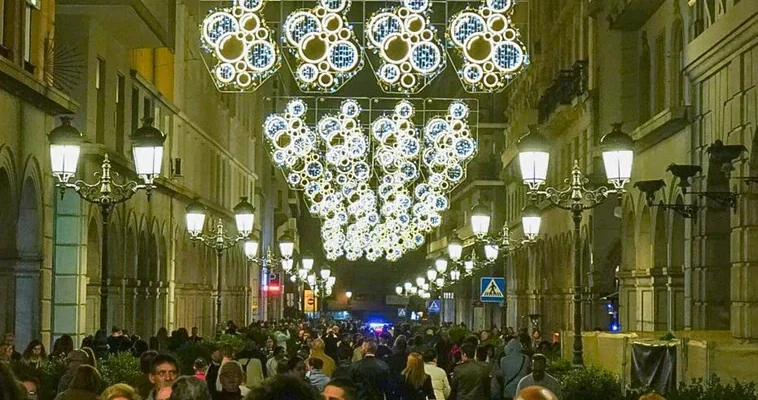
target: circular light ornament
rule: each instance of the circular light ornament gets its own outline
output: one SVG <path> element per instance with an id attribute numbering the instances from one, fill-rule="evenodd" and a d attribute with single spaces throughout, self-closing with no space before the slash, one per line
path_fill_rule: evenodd
<path id="1" fill-rule="evenodd" d="M 265 0 L 236 0 L 231 7 L 217 8 L 210 11 L 201 24 L 201 47 L 203 51 L 203 60 L 218 90 L 222 92 L 251 92 L 257 89 L 281 67 L 281 56 L 277 46 L 273 40 L 273 31 L 266 25 L 266 21 L 258 13 L 265 5 Z"/>
<path id="2" fill-rule="evenodd" d="M 274 164 L 283 171 L 291 189 L 303 191 L 310 213 L 322 220 L 321 233 L 326 257 L 331 261 L 343 256 L 349 260 L 367 259 L 373 261 L 383 258 L 394 262 L 406 253 L 423 245 L 425 235 L 442 223 L 441 212 L 449 207 L 449 193 L 465 176 L 465 165 L 476 153 L 476 142 L 471 135 L 467 120 L 473 112 L 465 101 L 453 101 L 445 106 L 446 114 L 429 117 L 422 130 L 415 125 L 413 119 L 422 113 L 417 113 L 421 99 L 402 100 L 390 106 L 388 114 L 377 116 L 369 125 L 369 132 L 364 132 L 360 116 L 364 115 L 363 106 L 371 103 L 350 99 L 342 101 L 338 107 L 324 108 L 319 101 L 319 119 L 312 130 L 306 122 L 306 116 L 317 114 L 308 112 L 308 103 L 301 99 L 291 99 L 282 113 L 268 116 L 264 124 L 264 140 Z"/>
<path id="3" fill-rule="evenodd" d="M 295 61 L 295 79 L 301 91 L 308 93 L 329 93 L 337 91 L 363 68 L 364 62 L 361 49 L 346 16 L 350 6 L 350 0 L 320 0 L 318 5 L 311 9 L 301 9 L 289 14 L 282 27 L 282 40 L 283 44 Z"/>
<path id="4" fill-rule="evenodd" d="M 513 78 L 529 64 L 529 58 L 526 52 L 526 47 L 520 39 L 518 31 L 510 24 L 515 4 L 515 0 L 484 0 L 477 10 L 469 7 L 452 16 L 448 24 L 450 28 L 446 33 L 448 46 L 447 47 L 465 90 L 471 93 L 494 93 L 501 92 Z"/>
<path id="5" fill-rule="evenodd" d="M 391 8 L 383 8 L 373 14 L 366 23 L 364 44 L 369 51 L 369 59 L 381 89 L 388 93 L 400 93 L 407 94 L 418 93 L 442 72 L 446 65 L 442 42 L 438 37 L 436 28 L 430 21 L 431 7 L 431 0 L 402 0 L 401 5 Z"/>

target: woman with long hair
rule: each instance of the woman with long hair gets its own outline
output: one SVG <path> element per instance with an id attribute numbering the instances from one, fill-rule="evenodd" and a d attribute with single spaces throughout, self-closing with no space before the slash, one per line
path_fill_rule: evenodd
<path id="1" fill-rule="evenodd" d="M 60 338 L 56 339 L 53 346 L 53 350 L 50 356 L 51 359 L 55 358 L 59 358 L 64 359 L 70 352 L 74 350 L 74 343 L 72 337 L 67 334 L 63 334 Z"/>
<path id="2" fill-rule="evenodd" d="M 89 365 L 80 365 L 76 370 L 70 384 L 67 389 L 56 396 L 55 400 L 97 400 L 101 391 L 102 379 L 100 373 L 93 367 Z"/>
<path id="3" fill-rule="evenodd" d="M 44 346 L 40 340 L 35 339 L 30 342 L 26 348 L 22 356 L 22 363 L 26 366 L 32 369 L 36 370 L 42 368 L 46 364 L 47 360 L 47 355 Z"/>
<path id="4" fill-rule="evenodd" d="M 425 373 L 424 364 L 422 355 L 416 352 L 411 352 L 407 358 L 406 367 L 402 372 L 400 386 L 400 398 L 403 400 L 425 400 L 436 399 L 432 384 L 431 377 Z"/>

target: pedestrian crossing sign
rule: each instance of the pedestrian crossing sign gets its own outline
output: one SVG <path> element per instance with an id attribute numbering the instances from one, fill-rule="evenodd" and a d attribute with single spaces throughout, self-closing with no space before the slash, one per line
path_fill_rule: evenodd
<path id="1" fill-rule="evenodd" d="M 483 302 L 501 302 L 505 301 L 505 279 L 501 277 L 481 277 L 481 293 L 480 300 Z"/>
<path id="2" fill-rule="evenodd" d="M 435 314 L 440 312 L 441 305 L 440 304 L 440 300 L 434 300 L 429 302 L 428 308 L 428 312 L 431 314 Z"/>

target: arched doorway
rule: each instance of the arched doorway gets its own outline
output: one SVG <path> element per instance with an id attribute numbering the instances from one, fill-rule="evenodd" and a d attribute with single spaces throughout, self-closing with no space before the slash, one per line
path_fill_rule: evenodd
<path id="1" fill-rule="evenodd" d="M 40 296 L 40 274 L 42 259 L 41 218 L 40 198 L 38 187 L 32 178 L 28 177 L 24 182 L 20 197 L 16 238 L 17 242 L 17 258 L 15 273 L 15 326 L 17 343 L 27 343 L 33 339 L 39 338 L 40 328 L 40 305 L 38 300 Z"/>
<path id="2" fill-rule="evenodd" d="M 15 239 L 16 231 L 15 233 L 16 223 L 15 216 L 12 205 L 14 204 L 13 187 L 11 183 L 10 175 L 6 169 L 0 167 L 0 204 L 9 206 L 0 207 L 0 260 L 12 260 L 16 256 Z M 0 262 L 0 304 L 9 305 L 15 304 L 14 291 L 13 266 L 9 263 L 4 263 Z M 0 307 L 0 332 L 9 332 L 13 331 L 15 322 L 13 306 Z"/>

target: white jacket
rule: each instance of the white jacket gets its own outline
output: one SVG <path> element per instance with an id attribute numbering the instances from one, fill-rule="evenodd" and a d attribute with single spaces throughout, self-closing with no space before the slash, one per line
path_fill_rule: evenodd
<path id="1" fill-rule="evenodd" d="M 425 363 L 424 366 L 425 373 L 431 377 L 432 384 L 435 394 L 435 398 L 438 400 L 446 400 L 450 394 L 451 389 L 447 375 L 444 370 L 438 367 L 433 363 Z"/>

